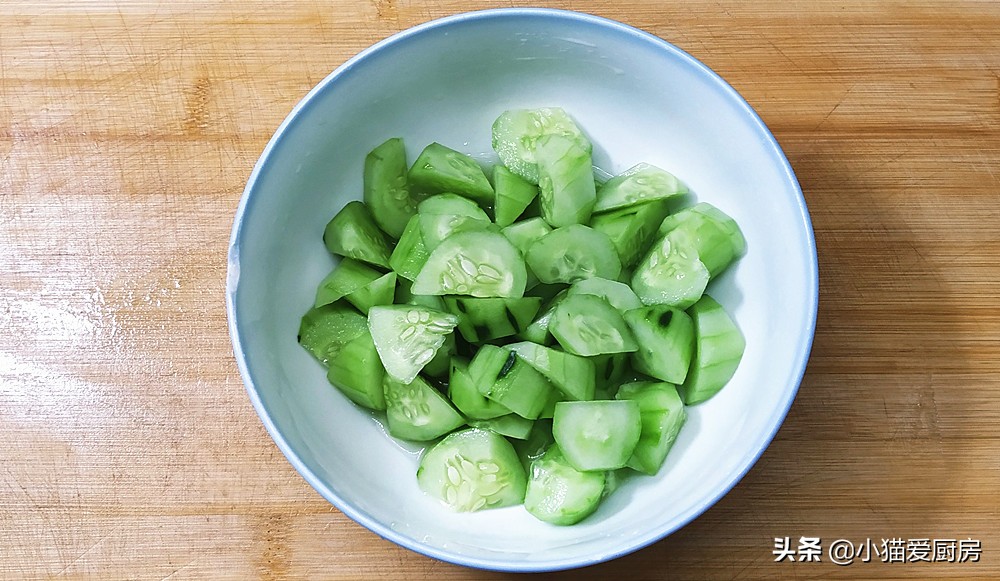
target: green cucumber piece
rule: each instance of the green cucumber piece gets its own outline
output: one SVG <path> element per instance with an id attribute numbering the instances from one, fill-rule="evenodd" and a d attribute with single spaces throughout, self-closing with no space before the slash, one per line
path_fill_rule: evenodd
<path id="1" fill-rule="evenodd" d="M 597 389 L 605 392 L 608 397 L 600 398 L 595 393 L 595 399 L 608 399 L 613 397 L 621 384 L 629 375 L 632 366 L 630 353 L 624 352 L 596 356 L 588 358 L 595 364 L 596 382 Z"/>
<path id="2" fill-rule="evenodd" d="M 665 200 L 689 193 L 687 187 L 672 174 L 655 166 L 644 163 L 639 163 L 621 174 L 610 179 L 603 185 L 597 193 L 597 201 L 594 207 L 594 212 L 603 212 L 637 205 L 646 202 L 658 200 Z"/>
<path id="3" fill-rule="evenodd" d="M 297 339 L 300 344 L 325 366 L 328 366 L 330 360 L 348 343 L 363 334 L 367 325 L 365 317 L 349 306 L 338 302 L 313 308 L 304 314 L 301 320 Z"/>
<path id="4" fill-rule="evenodd" d="M 659 228 L 659 234 L 664 235 L 681 228 L 687 232 L 696 249 L 699 258 L 704 264 L 713 278 L 723 271 L 726 267 L 744 254 L 746 249 L 746 243 L 740 228 L 733 219 L 717 208 L 707 203 L 702 202 L 665 218 Z"/>
<path id="5" fill-rule="evenodd" d="M 590 227 L 607 235 L 612 242 L 624 268 L 630 268 L 647 253 L 650 246 L 657 234 L 657 229 L 669 212 L 669 204 L 664 201 L 653 201 L 592 216 Z"/>
<path id="6" fill-rule="evenodd" d="M 455 233 L 472 231 L 491 230 L 496 228 L 487 220 L 482 220 L 462 215 L 432 214 L 422 214 L 418 216 L 420 223 L 420 228 L 426 250 L 431 253 L 447 238 Z"/>
<path id="7" fill-rule="evenodd" d="M 419 203 L 417 207 L 417 212 L 423 214 L 458 215 L 489 222 L 489 216 L 471 199 L 451 193 L 441 193 L 427 198 Z"/>
<path id="8" fill-rule="evenodd" d="M 538 195 L 538 187 L 515 174 L 502 165 L 495 165 L 493 175 L 493 180 L 495 192 L 495 202 L 494 211 L 497 225 L 503 227 L 514 223 L 518 218 Z"/>
<path id="9" fill-rule="evenodd" d="M 363 261 L 388 269 L 389 265 L 390 247 L 386 236 L 376 224 L 367 206 L 359 201 L 351 201 L 332 218 L 324 230 L 323 240 L 327 250 L 334 254 Z"/>
<path id="10" fill-rule="evenodd" d="M 391 138 L 372 150 L 365 158 L 363 180 L 363 199 L 370 209 L 375 222 L 382 230 L 394 239 L 399 239 L 409 219 L 416 211 L 416 205 L 410 194 L 407 179 L 407 164 L 403 140 L 399 138 Z"/>
<path id="11" fill-rule="evenodd" d="M 575 294 L 569 293 L 554 310 L 549 326 L 549 330 L 561 346 L 568 352 L 577 355 L 587 356 L 636 351 L 638 346 L 631 331 L 623 319 L 621 313 L 601 297 L 587 294 Z"/>
<path id="12" fill-rule="evenodd" d="M 695 328 L 691 317 L 683 311 L 664 305 L 656 305 L 627 312 L 623 317 L 632 330 L 639 346 L 632 359 L 634 367 L 642 373 L 673 384 L 682 384 L 687 376 L 695 346 Z"/>
<path id="13" fill-rule="evenodd" d="M 648 382 L 633 382 L 621 386 L 615 399 L 635 401 L 639 408 L 641 419 L 641 430 L 638 442 L 627 465 L 632 468 L 649 475 L 655 475 L 659 470 L 686 420 L 684 405 L 674 385 L 668 383 Z"/>
<path id="14" fill-rule="evenodd" d="M 631 400 L 603 400 L 599 401 L 585 401 L 563 402 L 556 404 L 553 420 L 553 435 L 557 444 L 570 464 L 580 471 L 596 471 L 613 470 L 625 467 L 639 440 L 641 432 L 641 417 L 639 405 Z"/>
<path id="15" fill-rule="evenodd" d="M 531 244 L 553 230 L 542 218 L 538 217 L 519 221 L 512 224 L 502 229 L 502 234 L 510 240 L 513 245 L 525 255 Z"/>
<path id="16" fill-rule="evenodd" d="M 455 511 L 466 512 L 517 505 L 523 502 L 526 488 L 526 474 L 511 444 L 503 437 L 489 430 L 471 428 L 450 434 L 425 452 L 420 462 L 416 477 L 419 488 L 427 494 L 441 501 Z"/>
<path id="17" fill-rule="evenodd" d="M 729 382 L 738 367 L 745 349 L 745 339 L 738 327 L 722 306 L 710 296 L 706 295 L 688 310 L 695 326 L 696 346 L 689 374 L 679 389 L 685 404 L 692 405 L 705 401 L 713 396 Z"/>
<path id="18" fill-rule="evenodd" d="M 644 306 L 640 300 L 628 285 L 620 282 L 599 277 L 594 277 L 578 281 L 568 288 L 568 296 L 581 295 L 591 295 L 599 297 L 605 300 L 621 313 Z"/>
<path id="19" fill-rule="evenodd" d="M 514 335 L 525 330 L 539 310 L 542 300 L 537 297 L 507 298 L 484 298 L 453 296 L 447 296 L 442 299 L 446 309 L 459 318 L 458 329 L 465 340 L 471 343 L 483 342 Z"/>
<path id="20" fill-rule="evenodd" d="M 318 285 L 314 306 L 318 307 L 332 303 L 369 284 L 381 277 L 383 273 L 370 267 L 362 262 L 347 258 L 343 258 L 335 267 Z"/>
<path id="21" fill-rule="evenodd" d="M 523 360 L 543 375 L 559 390 L 568 398 L 572 400 L 590 400 L 594 398 L 595 382 L 595 372 L 594 363 L 588 359 L 529 342 L 518 342 L 504 347 L 514 352 Z"/>
<path id="22" fill-rule="evenodd" d="M 551 419 L 538 419 L 533 422 L 531 431 L 526 439 L 511 442 L 520 459 L 522 464 L 526 470 L 529 470 L 531 462 L 543 455 L 554 442 L 552 435 L 552 423 Z"/>
<path id="23" fill-rule="evenodd" d="M 459 321 L 451 314 L 416 305 L 373 306 L 368 313 L 368 325 L 380 358 L 389 376 L 402 383 L 410 383 L 417 375 L 432 359 L 445 340 L 445 336 L 451 332 Z"/>
<path id="24" fill-rule="evenodd" d="M 537 240 L 529 246 L 524 259 L 532 271 L 542 283 L 571 283 L 596 276 L 613 280 L 619 276 L 621 267 L 616 251 L 607 236 L 586 226 L 575 224 L 557 228 Z"/>
<path id="25" fill-rule="evenodd" d="M 528 326 L 525 330 L 518 335 L 521 339 L 542 345 L 550 345 L 554 340 L 549 330 L 552 315 L 559 303 L 567 294 L 567 290 L 562 290 L 552 298 L 541 312 Z"/>
<path id="26" fill-rule="evenodd" d="M 524 440 L 528 438 L 531 432 L 534 421 L 524 418 L 517 414 L 512 413 L 502 416 L 484 420 L 471 420 L 467 423 L 472 427 L 490 430 L 500 435 L 519 440 Z"/>
<path id="27" fill-rule="evenodd" d="M 412 283 L 404 279 L 398 279 L 398 283 L 395 298 L 395 304 L 408 304 L 426 307 L 439 311 L 446 311 L 442 297 L 431 295 L 416 295 L 412 293 Z"/>
<path id="28" fill-rule="evenodd" d="M 386 409 L 383 384 L 385 375 L 385 371 L 379 358 L 370 332 L 365 328 L 362 334 L 346 344 L 329 362 L 327 377 L 329 382 L 355 403 L 369 409 L 378 410 Z"/>
<path id="29" fill-rule="evenodd" d="M 479 350 L 469 365 L 469 372 L 482 395 L 502 405 L 513 412 L 527 419 L 537 419 L 549 400 L 554 388 L 544 376 L 508 349 L 485 344 Z"/>
<path id="30" fill-rule="evenodd" d="M 536 146 L 539 139 L 547 135 L 560 135 L 568 138 L 589 154 L 593 150 L 589 140 L 573 120 L 562 108 L 547 108 L 510 110 L 504 112 L 497 118 L 492 127 L 492 145 L 503 164 L 513 173 L 533 184 L 539 183 L 539 174 L 536 162 Z"/>
<path id="31" fill-rule="evenodd" d="M 451 362 L 451 358 L 455 355 L 457 348 L 456 338 L 454 333 L 445 334 L 445 339 L 441 347 L 435 352 L 434 356 L 424 367 L 420 372 L 428 376 L 434 378 L 446 378 L 449 374 Z"/>
<path id="32" fill-rule="evenodd" d="M 489 231 L 469 231 L 454 234 L 445 239 L 432 253 L 415 280 L 412 289 L 415 294 L 438 295 L 459 294 L 483 297 L 519 298 L 523 295 L 526 282 L 526 268 L 519 252 L 502 234 Z"/>
<path id="33" fill-rule="evenodd" d="M 438 143 L 431 143 L 420 154 L 409 171 L 408 177 L 412 186 L 427 194 L 451 193 L 467 196 L 483 206 L 492 205 L 494 198 L 493 189 L 479 164 L 469 156 Z"/>
<path id="34" fill-rule="evenodd" d="M 582 472 L 573 467 L 565 457 L 558 445 L 552 445 L 542 456 L 531 462 L 524 504 L 526 510 L 540 520 L 557 525 L 574 525 L 596 511 L 602 498 L 605 485 L 605 472 Z"/>
<path id="35" fill-rule="evenodd" d="M 416 377 L 409 383 L 398 382 L 387 373 L 383 383 L 386 406 L 387 426 L 389 434 L 396 438 L 412 441 L 430 441 L 451 432 L 464 424 L 465 420 L 439 392 L 420 377 Z"/>
<path id="36" fill-rule="evenodd" d="M 703 294 L 710 278 L 709 271 L 699 258 L 697 250 L 690 237 L 683 229 L 670 231 L 655 245 L 635 270 L 632 279 L 632 289 L 644 304 L 650 305 L 661 304 L 684 309 L 695 303 Z"/>
<path id="37" fill-rule="evenodd" d="M 424 243 L 419 216 L 414 215 L 407 223 L 389 259 L 389 266 L 401 278 L 412 281 L 416 278 L 430 254 Z"/>
<path id="38" fill-rule="evenodd" d="M 535 155 L 538 167 L 539 181 L 539 198 L 542 217 L 551 225 L 556 228 L 573 224 L 584 224 L 589 222 L 596 200 L 596 188 L 593 177 L 591 155 L 590 150 L 580 147 L 575 140 L 559 135 L 548 135 L 539 139 L 536 143 Z"/>
<path id="39" fill-rule="evenodd" d="M 490 419 L 510 414 L 510 410 L 500 404 L 489 399 L 480 393 L 476 381 L 469 372 L 468 363 L 465 359 L 454 356 L 451 360 L 448 388 L 448 396 L 459 411 L 470 419 Z"/>

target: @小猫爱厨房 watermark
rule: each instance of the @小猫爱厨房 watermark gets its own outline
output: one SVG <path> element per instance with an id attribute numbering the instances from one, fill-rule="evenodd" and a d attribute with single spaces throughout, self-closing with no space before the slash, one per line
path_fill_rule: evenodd
<path id="1" fill-rule="evenodd" d="M 866 538 L 858 540 L 840 538 L 826 542 L 821 538 L 801 536 L 796 542 L 793 537 L 774 537 L 774 562 L 831 562 L 837 565 L 846 566 L 857 562 L 866 563 L 874 562 L 891 563 L 964 563 L 979 562 L 983 545 L 980 540 L 951 538 Z"/>

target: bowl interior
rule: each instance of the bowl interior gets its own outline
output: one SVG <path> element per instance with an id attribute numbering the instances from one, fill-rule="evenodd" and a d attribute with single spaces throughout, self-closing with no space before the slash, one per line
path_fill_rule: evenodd
<path id="1" fill-rule="evenodd" d="M 740 478 L 770 441 L 795 395 L 811 342 L 816 303 L 816 264 L 811 230 L 796 180 L 766 128 L 731 88 L 689 56 L 646 34 L 598 18 L 547 10 L 508 10 L 464 15 L 418 27 L 366 51 L 333 74 L 303 100 L 269 144 L 247 188 L 234 231 L 230 257 L 229 306 L 235 349 L 252 401 L 278 445 L 312 486 L 351 517 L 398 543 L 436 557 L 473 566 L 513 570 L 555 569 L 600 562 L 653 542 L 699 515 Z M 689 409 L 689 420 L 658 477 L 634 477 L 604 502 L 596 515 L 573 527 L 555 527 L 536 520 L 520 507 L 455 515 L 418 491 L 414 476 L 421 448 L 392 441 L 374 415 L 362 412 L 327 384 L 322 368 L 295 342 L 299 319 L 312 302 L 316 286 L 335 264 L 320 241 L 325 224 L 348 201 L 360 198 L 363 158 L 369 150 L 391 136 L 404 137 L 411 162 L 422 147 L 435 140 L 492 164 L 490 124 L 504 109 L 559 105 L 573 115 L 595 143 L 595 165 L 613 174 L 645 161 L 673 172 L 689 185 L 696 200 L 713 203 L 738 220 L 748 242 L 748 255 L 711 285 L 709 292 L 732 313 L 748 340 L 744 360 L 730 384 L 713 400 Z"/>

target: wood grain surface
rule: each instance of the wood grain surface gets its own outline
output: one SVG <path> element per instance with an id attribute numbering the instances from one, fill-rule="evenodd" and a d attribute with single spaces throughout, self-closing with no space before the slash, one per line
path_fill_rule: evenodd
<path id="1" fill-rule="evenodd" d="M 504 579 L 515 576 L 456 567 L 404 550 L 355 524 L 317 495 L 278 452 L 249 403 L 232 357 L 224 309 L 225 254 L 233 216 L 251 167 L 280 121 L 309 89 L 347 58 L 388 35 L 438 16 L 501 5 L 479 1 L 418 2 L 409 0 L 237 2 L 68 0 L 0 3 L 0 450 L 0 578 L 183 579 L 187 578 Z M 710 66 L 740 91 L 776 134 L 800 180 L 815 226 L 821 273 L 820 313 L 812 356 L 796 402 L 771 447 L 737 487 L 694 523 L 653 546 L 610 563 L 552 577 L 581 579 L 1000 578 L 1000 4 L 993 2 L 665 2 L 602 0 L 543 4 L 613 17 L 668 39 Z M 837 540 L 950 538 L 982 541 L 979 563 L 834 563 L 774 562 L 774 538 Z"/>

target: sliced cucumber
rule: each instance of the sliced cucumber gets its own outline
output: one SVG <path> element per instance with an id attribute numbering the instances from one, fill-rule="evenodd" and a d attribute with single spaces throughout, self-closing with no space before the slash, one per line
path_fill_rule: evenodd
<path id="1" fill-rule="evenodd" d="M 641 431 L 641 421 L 640 408 L 636 402 L 628 400 L 605 400 L 565 402 L 556 403 L 553 421 L 553 437 L 571 465 L 582 471 L 612 470 L 625 467 L 639 440 Z"/>
<path id="2" fill-rule="evenodd" d="M 658 229 L 663 236 L 677 229 L 683 229 L 688 233 L 700 259 L 705 265 L 712 277 L 718 275 L 730 264 L 745 253 L 746 243 L 741 231 L 735 221 L 716 207 L 704 202 L 665 218 Z"/>
<path id="3" fill-rule="evenodd" d="M 679 389 L 685 404 L 692 405 L 705 401 L 713 396 L 729 382 L 738 367 L 745 349 L 745 340 L 740 330 L 722 306 L 710 296 L 706 295 L 688 310 L 695 326 L 696 348 L 689 374 Z"/>
<path id="4" fill-rule="evenodd" d="M 575 224 L 554 229 L 530 245 L 525 256 L 528 265 L 542 283 L 570 283 L 597 276 L 610 279 L 619 277 L 621 266 L 616 251 L 607 236 L 583 225 Z"/>
<path id="5" fill-rule="evenodd" d="M 522 359 L 542 374 L 558 389 L 568 398 L 572 400 L 590 400 L 594 398 L 595 380 L 595 370 L 593 362 L 586 358 L 570 354 L 530 342 L 520 342 L 505 346 L 516 354 Z"/>
<path id="6" fill-rule="evenodd" d="M 684 309 L 695 303 L 703 294 L 710 278 L 710 273 L 698 257 L 697 250 L 687 233 L 682 230 L 673 230 L 656 243 L 646 257 L 637 267 L 632 278 L 632 289 L 643 302 L 648 305 L 661 304 Z"/>
<path id="7" fill-rule="evenodd" d="M 629 377 L 632 366 L 630 353 L 625 352 L 596 356 L 588 358 L 595 364 L 597 390 L 603 390 L 607 397 L 600 398 L 595 394 L 595 399 L 609 399 L 613 398 L 619 387 L 625 379 Z"/>
<path id="8" fill-rule="evenodd" d="M 625 320 L 633 332 L 640 347 L 633 355 L 633 364 L 636 369 L 652 377 L 674 384 L 682 384 L 686 378 L 695 346 L 695 333 L 693 321 L 689 315 L 683 311 L 664 305 L 657 305 L 630 311 L 624 315 Z"/>
<path id="9" fill-rule="evenodd" d="M 414 282 L 412 289 L 414 293 L 432 295 L 460 294 L 481 297 L 499 297 L 518 298 L 523 296 L 526 280 L 526 269 L 520 253 L 502 234 L 488 231 L 470 231 L 457 233 L 448 237 L 433 251 Z"/>
<path id="10" fill-rule="evenodd" d="M 496 229 L 488 220 L 482 220 L 462 215 L 434 214 L 421 214 L 418 216 L 424 244 L 427 251 L 432 253 L 447 237 L 459 232 L 490 230 Z"/>
<path id="11" fill-rule="evenodd" d="M 325 229 L 323 239 L 327 249 L 334 254 L 363 261 L 389 269 L 390 245 L 385 235 L 374 221 L 370 212 L 365 204 L 359 201 L 351 201 L 329 222 Z"/>
<path id="12" fill-rule="evenodd" d="M 542 456 L 546 451 L 554 442 L 552 435 L 552 424 L 551 419 L 538 419 L 533 422 L 531 431 L 526 439 L 514 441 L 512 443 L 525 469 L 528 470 L 532 461 Z"/>
<path id="13" fill-rule="evenodd" d="M 416 205 L 409 191 L 407 179 L 407 164 L 403 140 L 399 138 L 391 138 L 372 150 L 366 157 L 364 166 L 363 199 L 370 209 L 375 222 L 385 232 L 394 239 L 399 239 L 409 219 L 416 211 Z"/>
<path id="14" fill-rule="evenodd" d="M 579 280 L 568 289 L 568 295 L 594 295 L 605 300 L 621 313 L 644 306 L 643 304 L 628 285 L 620 282 L 598 277 Z"/>
<path id="15" fill-rule="evenodd" d="M 495 165 L 493 175 L 493 180 L 495 191 L 495 204 L 494 211 L 497 225 L 503 227 L 514 223 L 530 204 L 538 196 L 538 187 L 516 175 L 502 165 Z"/>
<path id="16" fill-rule="evenodd" d="M 542 217 L 551 225 L 556 228 L 573 224 L 584 224 L 589 222 L 596 200 L 596 189 L 593 176 L 590 150 L 581 147 L 574 139 L 559 135 L 548 135 L 539 139 L 536 144 L 536 158 L 539 176 L 539 198 Z"/>
<path id="17" fill-rule="evenodd" d="M 469 371 L 481 394 L 493 401 L 497 402 L 513 412 L 527 419 L 537 419 L 549 400 L 554 389 L 544 376 L 512 352 L 507 349 L 485 344 L 478 351 L 469 366 Z"/>
<path id="18" fill-rule="evenodd" d="M 468 512 L 520 504 L 524 499 L 526 487 L 526 474 L 511 444 L 503 437 L 489 430 L 471 428 L 451 434 L 429 449 L 422 457 L 417 472 L 417 482 L 421 490 L 459 512 Z"/>
<path id="19" fill-rule="evenodd" d="M 539 310 L 542 300 L 537 297 L 507 298 L 494 298 L 456 297 L 448 296 L 443 299 L 446 309 L 459 318 L 458 329 L 465 340 L 474 343 L 493 340 L 517 334 L 525 330 Z"/>
<path id="20" fill-rule="evenodd" d="M 540 520 L 557 525 L 571 525 L 579 522 L 596 511 L 602 498 L 605 485 L 605 472 L 581 472 L 571 465 L 557 445 L 552 445 L 543 456 L 531 462 L 524 504 L 527 511 Z"/>
<path id="21" fill-rule="evenodd" d="M 459 321 L 454 315 L 428 308 L 415 305 L 372 306 L 368 315 L 368 325 L 380 358 L 389 376 L 402 383 L 410 383 L 432 358 L 445 341 L 445 335 L 450 334 Z"/>
<path id="22" fill-rule="evenodd" d="M 350 399 L 359 405 L 374 410 L 386 410 L 383 384 L 385 373 L 370 333 L 366 327 L 361 335 L 347 343 L 329 362 L 327 377 L 330 383 L 336 387 Z"/>
<path id="23" fill-rule="evenodd" d="M 489 222 L 490 218 L 473 200 L 456 194 L 444 193 L 431 196 L 420 202 L 417 207 L 417 213 L 424 214 L 458 215 Z"/>
<path id="24" fill-rule="evenodd" d="M 667 201 L 656 201 L 628 207 L 593 216 L 589 226 L 608 236 L 615 248 L 624 269 L 631 268 L 646 252 L 657 233 L 657 229 L 669 212 L 669 207 Z"/>
<path id="25" fill-rule="evenodd" d="M 552 228 L 542 218 L 538 217 L 519 221 L 512 224 L 502 229 L 503 235 L 507 237 L 515 247 L 525 254 L 532 243 L 552 231 Z"/>
<path id="26" fill-rule="evenodd" d="M 463 414 L 472 419 L 489 419 L 511 414 L 510 410 L 498 403 L 487 398 L 480 393 L 476 381 L 468 370 L 468 362 L 462 358 L 454 357 L 451 361 L 448 389 L 448 395 L 452 402 Z"/>
<path id="27" fill-rule="evenodd" d="M 524 418 L 517 414 L 512 413 L 502 416 L 484 420 L 471 420 L 468 422 L 470 426 L 493 431 L 500 435 L 519 440 L 524 440 L 528 438 L 531 432 L 534 421 Z"/>
<path id="28" fill-rule="evenodd" d="M 556 307 L 567 294 L 567 290 L 562 290 L 553 297 L 537 317 L 528 326 L 524 331 L 519 334 L 519 338 L 541 345 L 550 345 L 554 340 L 549 330 L 549 326 L 551 319 Z"/>
<path id="29" fill-rule="evenodd" d="M 465 420 L 440 393 L 420 377 L 415 377 L 409 384 L 397 381 L 387 374 L 383 380 L 387 415 L 387 425 L 390 435 L 399 439 L 415 441 L 429 441 L 444 435 L 465 424 Z"/>
<path id="30" fill-rule="evenodd" d="M 536 147 L 539 139 L 547 135 L 559 135 L 568 138 L 589 155 L 593 146 L 570 116 L 562 108 L 549 108 L 510 110 L 506 111 L 497 118 L 492 127 L 492 145 L 504 165 L 513 173 L 533 184 L 539 183 L 539 174 L 536 162 Z"/>
<path id="31" fill-rule="evenodd" d="M 441 296 L 427 295 L 417 295 L 412 293 L 412 283 L 404 279 L 399 279 L 396 291 L 395 304 L 400 305 L 406 304 L 427 307 L 439 311 L 446 311 L 444 302 Z"/>
<path id="32" fill-rule="evenodd" d="M 410 281 L 414 280 L 427 260 L 430 254 L 424 243 L 419 216 L 413 216 L 408 222 L 400 238 L 389 259 L 389 264 L 392 269 L 400 277 Z"/>
<path id="33" fill-rule="evenodd" d="M 641 417 L 641 433 L 632 455 L 627 464 L 631 468 L 653 476 L 658 472 L 686 420 L 684 405 L 674 386 L 668 383 L 644 382 L 633 382 L 621 386 L 616 396 L 617 400 L 631 400 L 637 403 Z"/>
<path id="34" fill-rule="evenodd" d="M 549 325 L 549 330 L 562 347 L 568 352 L 578 355 L 587 356 L 636 351 L 638 346 L 631 331 L 623 319 L 621 313 L 602 298 L 587 294 L 570 294 L 556 307 Z"/>
<path id="35" fill-rule="evenodd" d="M 349 306 L 338 302 L 310 309 L 301 319 L 298 335 L 298 342 L 326 367 L 334 356 L 335 357 L 346 344 L 363 334 L 367 325 L 365 317 Z"/>
<path id="36" fill-rule="evenodd" d="M 493 189 L 479 164 L 469 156 L 437 143 L 432 143 L 422 151 L 410 169 L 408 177 L 411 184 L 422 192 L 428 194 L 451 193 L 466 196 L 484 206 L 492 205 L 494 198 Z"/>
<path id="37" fill-rule="evenodd" d="M 457 348 L 456 337 L 454 333 L 445 334 L 445 339 L 440 348 L 436 351 L 434 356 L 424 367 L 420 372 L 431 378 L 447 379 L 450 370 L 451 358 L 456 354 Z"/>
<path id="38" fill-rule="evenodd" d="M 687 189 L 674 175 L 651 164 L 641 163 L 606 182 L 597 193 L 597 201 L 594 208 L 594 212 L 603 212 L 636 205 L 655 200 L 664 200 L 689 193 Z"/>
<path id="39" fill-rule="evenodd" d="M 371 306 L 392 304 L 396 286 L 396 273 L 383 274 L 355 260 L 344 258 L 334 271 L 323 280 L 318 288 L 315 303 L 317 307 L 331 303 L 344 298 L 366 315 Z"/>

